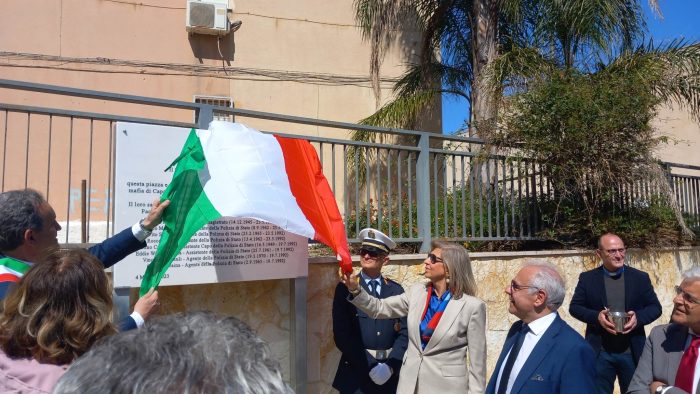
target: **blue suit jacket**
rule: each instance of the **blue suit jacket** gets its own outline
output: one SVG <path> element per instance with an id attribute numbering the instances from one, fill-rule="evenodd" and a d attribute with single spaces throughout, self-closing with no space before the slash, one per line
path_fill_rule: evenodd
<path id="1" fill-rule="evenodd" d="M 400 369 L 408 343 L 406 317 L 398 319 L 373 319 L 348 301 L 349 292 L 344 284 L 339 283 L 335 290 L 333 305 L 333 329 L 335 344 L 342 354 L 333 384 L 333 387 L 343 393 L 395 393 L 397 388 Z M 391 367 L 394 372 L 388 382 L 380 386 L 373 383 L 369 377 L 369 371 L 377 364 L 377 360 L 364 349 L 391 349 L 388 360 L 384 362 Z M 384 279 L 381 288 L 380 299 L 404 293 L 404 289 L 396 282 Z M 361 286 L 369 293 L 366 283 L 361 280 Z M 400 324 L 400 329 L 396 331 L 396 323 Z"/>
<path id="2" fill-rule="evenodd" d="M 134 319 L 130 316 L 126 316 L 120 321 L 118 325 L 118 329 L 120 332 L 124 332 L 138 328 L 137 327 L 137 325 Z"/>
<path id="3" fill-rule="evenodd" d="M 572 316 L 586 324 L 585 338 L 590 343 L 597 355 L 601 351 L 603 336 L 613 336 L 603 329 L 598 320 L 598 314 L 607 304 L 607 297 L 605 289 L 603 266 L 580 274 L 578 283 L 571 301 L 569 311 Z M 626 265 L 624 274 L 625 288 L 625 311 L 635 311 L 637 320 L 637 327 L 628 334 L 632 355 L 636 365 L 644 349 L 645 337 L 644 326 L 653 322 L 661 315 L 661 306 L 655 293 L 647 273 Z"/>
<path id="4" fill-rule="evenodd" d="M 551 393 L 586 394 L 595 393 L 594 379 L 595 375 L 595 356 L 593 351 L 583 338 L 557 315 L 555 320 L 545 332 L 529 356 L 519 373 L 511 390 L 511 394 L 546 394 Z M 515 335 L 523 325 L 522 321 L 518 321 L 511 326 L 497 363 L 486 390 L 486 394 L 495 394 L 497 378 L 505 357 L 514 343 Z"/>
<path id="5" fill-rule="evenodd" d="M 112 237 L 109 238 L 99 244 L 95 245 L 88 249 L 89 252 L 97 257 L 103 264 L 107 268 L 112 266 L 123 259 L 127 256 L 147 246 L 146 242 L 140 241 L 134 237 L 131 227 L 128 227 Z M 122 332 L 138 328 L 132 316 L 126 316 L 119 323 L 117 328 Z"/>
<path id="6" fill-rule="evenodd" d="M 120 232 L 100 243 L 89 248 L 88 251 L 99 259 L 104 264 L 105 268 L 109 268 L 129 255 L 147 246 L 146 242 L 142 242 L 135 238 L 130 226 Z"/>

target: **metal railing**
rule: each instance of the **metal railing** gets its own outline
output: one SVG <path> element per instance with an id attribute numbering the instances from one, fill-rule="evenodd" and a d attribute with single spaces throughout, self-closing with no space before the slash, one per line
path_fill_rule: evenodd
<path id="1" fill-rule="evenodd" d="M 700 228 L 700 166 L 696 166 L 683 164 L 665 162 L 666 167 L 671 188 L 684 215 L 686 223 L 689 227 L 695 229 Z"/>
<path id="2" fill-rule="evenodd" d="M 1 190 L 31 187 L 43 192 L 57 211 L 58 218 L 65 226 L 60 239 L 66 242 L 95 242 L 107 236 L 114 217 L 114 138 L 115 122 L 120 121 L 182 127 L 207 128 L 215 112 L 238 117 L 265 121 L 261 131 L 309 140 L 314 145 L 344 218 L 350 242 L 355 242 L 360 229 L 367 226 L 378 228 L 400 242 L 418 242 L 424 252 L 435 237 L 459 241 L 517 240 L 535 239 L 543 226 L 537 202 L 553 196 L 551 184 L 541 173 L 538 164 L 526 160 L 496 156 L 480 157 L 477 153 L 483 142 L 475 138 L 449 136 L 423 131 L 394 129 L 284 115 L 202 104 L 6 80 L 0 80 L 0 88 L 12 93 L 15 101 L 28 102 L 31 94 L 33 103 L 49 96 L 70 97 L 65 108 L 31 106 L 14 103 L 0 103 L 0 135 L 2 139 Z M 683 210 L 692 225 L 700 226 L 699 177 L 675 170 L 696 171 L 700 168 L 668 163 L 669 178 Z M 293 123 L 320 129 L 318 133 L 329 137 L 310 136 L 287 132 Z M 375 142 L 354 141 L 346 137 L 354 129 L 375 134 Z M 168 119 L 144 117 L 144 108 L 168 109 Z M 629 200 L 644 195 L 643 186 L 620 192 Z M 98 111 L 81 111 L 86 106 Z M 196 119 L 189 122 L 177 119 Z"/>

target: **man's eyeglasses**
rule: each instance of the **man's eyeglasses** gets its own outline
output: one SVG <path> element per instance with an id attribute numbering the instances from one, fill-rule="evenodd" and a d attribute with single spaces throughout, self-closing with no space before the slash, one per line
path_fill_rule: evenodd
<path id="1" fill-rule="evenodd" d="M 696 304 L 700 304 L 700 301 L 686 292 L 682 290 L 683 289 L 679 286 L 677 284 L 674 288 L 676 295 L 681 295 L 683 300 L 688 303 Z"/>
<path id="2" fill-rule="evenodd" d="M 359 253 L 361 257 L 362 256 L 369 255 L 370 258 L 376 258 L 384 255 L 385 254 L 378 251 L 362 248 Z"/>
<path id="3" fill-rule="evenodd" d="M 616 249 L 606 249 L 605 251 L 608 255 L 621 254 L 625 254 L 626 250 L 626 248 L 620 248 Z"/>
<path id="4" fill-rule="evenodd" d="M 428 254 L 428 259 L 430 260 L 431 264 L 442 263 L 443 263 L 443 259 L 439 257 L 432 253 Z"/>
<path id="5" fill-rule="evenodd" d="M 539 289 L 538 287 L 534 286 L 518 285 L 515 281 L 511 281 L 510 286 L 513 292 L 516 292 L 523 289 Z"/>

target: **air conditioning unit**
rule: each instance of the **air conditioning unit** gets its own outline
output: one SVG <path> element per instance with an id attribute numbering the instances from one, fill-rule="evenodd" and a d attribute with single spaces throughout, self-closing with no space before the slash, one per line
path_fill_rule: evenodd
<path id="1" fill-rule="evenodd" d="M 191 33 L 196 33 L 218 35 L 225 35 L 229 33 L 230 25 L 228 18 L 228 0 L 187 0 L 186 15 L 186 30 Z"/>

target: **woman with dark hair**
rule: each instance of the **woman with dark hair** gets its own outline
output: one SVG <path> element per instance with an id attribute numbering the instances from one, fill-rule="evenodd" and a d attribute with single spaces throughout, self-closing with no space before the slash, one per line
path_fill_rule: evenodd
<path id="1" fill-rule="evenodd" d="M 425 277 L 430 281 L 414 285 L 403 294 L 382 299 L 370 297 L 358 283 L 356 275 L 344 275 L 341 280 L 351 293 L 351 302 L 375 319 L 407 317 L 409 343 L 400 372 L 397 393 L 405 394 L 422 393 L 444 393 L 465 392 L 471 394 L 481 394 L 485 391 L 486 355 L 485 324 L 486 316 L 485 303 L 476 296 L 476 284 L 473 276 L 468 253 L 464 247 L 451 243 L 435 241 L 425 261 Z"/>
<path id="2" fill-rule="evenodd" d="M 44 393 L 50 391 L 70 363 L 85 352 L 100 338 L 116 333 L 116 327 L 111 323 L 112 299 L 109 281 L 99 260 L 84 250 L 55 251 L 45 262 L 33 265 L 19 283 L 16 289 L 10 293 L 4 301 L 4 313 L 0 318 L 0 392 Z"/>

